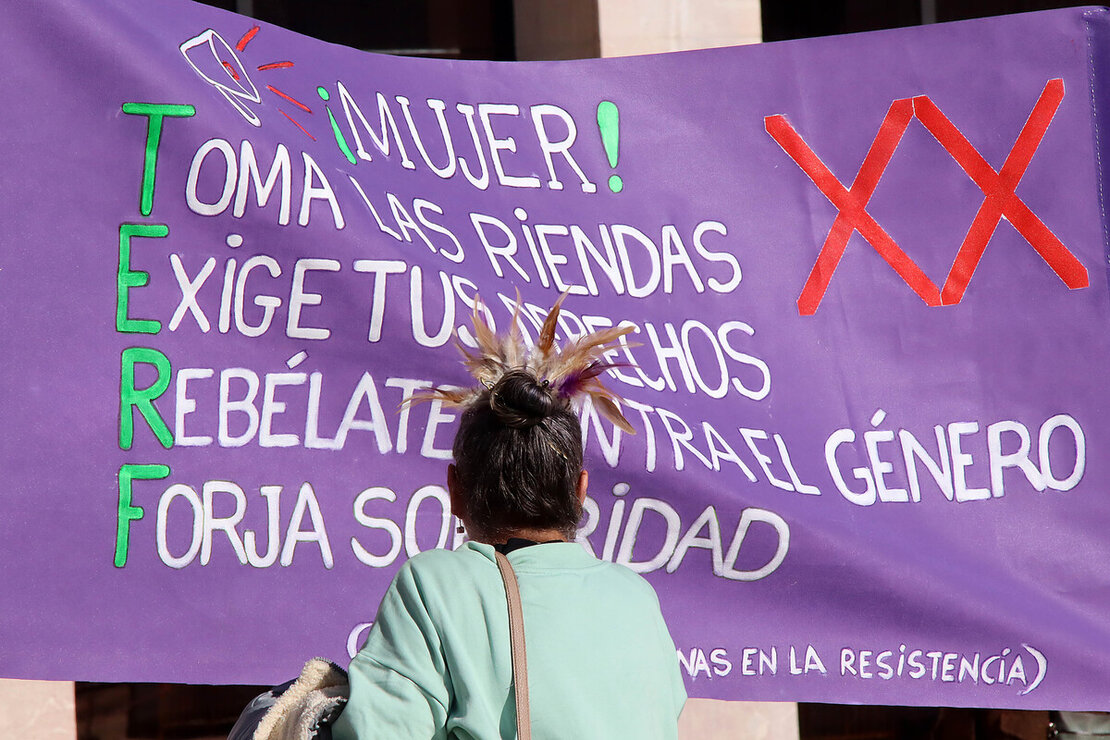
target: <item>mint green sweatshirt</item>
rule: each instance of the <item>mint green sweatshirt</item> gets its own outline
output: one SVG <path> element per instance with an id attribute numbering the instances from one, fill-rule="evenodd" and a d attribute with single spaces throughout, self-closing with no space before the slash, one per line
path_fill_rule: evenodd
<path id="1" fill-rule="evenodd" d="M 382 600 L 377 618 L 363 648 L 350 664 L 351 699 L 334 728 L 334 740 L 459 738 L 485 740 L 516 737 L 508 620 L 504 591 L 492 546 L 470 542 L 456 551 L 435 550 L 418 554 L 403 565 Z M 643 578 L 622 566 L 596 559 L 576 543 L 550 543 L 518 549 L 508 554 L 520 584 L 525 626 L 533 738 L 567 740 L 677 738 L 677 718 L 686 698 L 674 646 L 662 618 L 655 592 Z"/>

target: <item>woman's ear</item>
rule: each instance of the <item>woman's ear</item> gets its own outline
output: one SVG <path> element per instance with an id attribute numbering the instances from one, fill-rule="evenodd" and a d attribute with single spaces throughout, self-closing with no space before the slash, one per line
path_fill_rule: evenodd
<path id="1" fill-rule="evenodd" d="M 578 481 L 576 494 L 580 503 L 584 502 L 587 493 L 588 485 L 588 473 L 584 468 L 580 473 Z"/>
<path id="2" fill-rule="evenodd" d="M 449 464 L 447 470 L 447 484 L 451 509 L 452 514 L 461 521 L 465 521 L 467 517 L 465 498 L 461 490 L 461 486 L 458 477 L 456 466 L 453 464 Z"/>

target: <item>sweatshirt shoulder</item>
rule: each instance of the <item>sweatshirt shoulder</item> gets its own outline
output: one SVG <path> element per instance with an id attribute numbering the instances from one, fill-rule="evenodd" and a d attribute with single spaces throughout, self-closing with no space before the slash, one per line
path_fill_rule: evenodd
<path id="1" fill-rule="evenodd" d="M 609 575 L 613 580 L 622 584 L 627 588 L 641 593 L 658 603 L 658 597 L 653 586 L 640 574 L 621 564 L 604 561 L 598 561 L 605 566 Z"/>
<path id="2" fill-rule="evenodd" d="M 480 550 L 464 546 L 456 550 L 434 549 L 421 552 L 411 557 L 403 564 L 398 572 L 397 578 L 412 580 L 418 582 L 473 578 L 475 573 L 482 573 L 491 567 L 496 570 L 492 555 L 488 557 Z"/>

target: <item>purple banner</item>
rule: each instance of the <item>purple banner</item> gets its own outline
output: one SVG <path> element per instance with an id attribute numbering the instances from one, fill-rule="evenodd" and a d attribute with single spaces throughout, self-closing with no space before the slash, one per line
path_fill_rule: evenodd
<path id="1" fill-rule="evenodd" d="M 622 434 L 590 408 L 582 409 L 591 489 L 579 541 L 597 555 L 643 572 L 659 593 L 693 697 L 1106 710 L 1110 679 L 1110 478 L 1105 377 L 1110 351 L 1100 148 L 1106 11 L 1071 10 L 846 37 L 636 58 L 525 64 L 438 61 L 369 55 L 184 1 L 52 0 L 6 6 L 0 26 L 3 176 L 0 180 L 0 575 L 0 676 L 49 679 L 278 683 L 314 654 L 343 661 L 359 644 L 394 571 L 415 552 L 460 544 L 443 485 L 456 414 L 434 403 L 396 410 L 417 388 L 467 381 L 452 341 L 466 342 L 477 295 L 495 326 L 505 328 L 519 290 L 528 337 L 559 294 L 569 290 L 560 336 L 632 321 L 634 341 L 613 357 L 633 364 L 608 377 L 638 434 Z"/>

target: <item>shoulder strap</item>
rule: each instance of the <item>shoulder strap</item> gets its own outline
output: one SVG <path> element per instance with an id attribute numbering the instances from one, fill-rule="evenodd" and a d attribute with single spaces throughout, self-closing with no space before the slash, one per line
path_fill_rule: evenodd
<path id="1" fill-rule="evenodd" d="M 495 552 L 497 563 L 505 588 L 508 606 L 512 660 L 512 667 L 517 719 L 517 730 L 518 740 L 530 740 L 530 712 L 529 708 L 524 624 L 519 589 L 516 577 L 508 558 L 500 552 Z"/>

